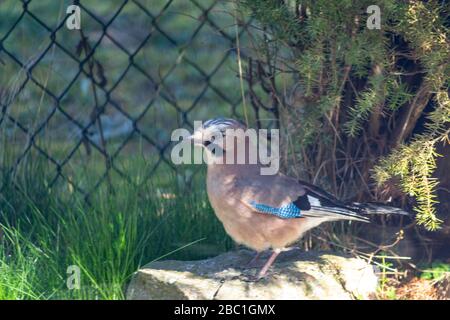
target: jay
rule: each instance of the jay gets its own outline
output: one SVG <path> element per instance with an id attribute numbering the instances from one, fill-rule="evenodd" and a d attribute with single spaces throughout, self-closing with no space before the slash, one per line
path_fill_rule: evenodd
<path id="1" fill-rule="evenodd" d="M 246 125 L 234 119 L 216 118 L 205 122 L 188 138 L 196 145 L 204 147 L 207 159 L 207 192 L 209 200 L 217 217 L 222 223 L 228 235 L 236 242 L 257 251 L 256 257 L 249 263 L 254 263 L 262 251 L 272 248 L 273 252 L 255 279 L 263 278 L 282 249 L 299 239 L 306 232 L 324 222 L 342 220 L 369 221 L 365 214 L 408 214 L 399 209 L 377 204 L 345 203 L 316 186 L 279 173 L 272 175 L 261 175 L 261 163 L 238 163 L 225 160 L 225 156 L 231 153 L 236 153 L 238 143 L 246 145 L 246 160 L 248 160 L 249 141 L 243 136 L 233 137 L 234 141 L 230 141 L 226 136 L 230 129 L 234 130 L 239 129 L 246 130 Z M 214 145 L 219 135 L 222 139 L 220 144 Z M 223 162 L 215 161 L 218 157 L 223 157 Z M 236 154 L 232 157 L 236 161 Z"/>

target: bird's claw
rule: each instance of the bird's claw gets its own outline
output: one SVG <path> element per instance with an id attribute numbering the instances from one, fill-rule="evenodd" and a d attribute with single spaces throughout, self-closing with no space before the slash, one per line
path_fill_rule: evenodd
<path id="1" fill-rule="evenodd" d="M 253 276 L 248 276 L 245 281 L 248 282 L 257 282 L 262 278 L 260 278 L 257 276 L 251 275 Z"/>
<path id="2" fill-rule="evenodd" d="M 267 274 L 262 274 L 258 273 L 257 275 L 249 275 L 246 279 L 247 282 L 258 282 L 265 278 L 266 278 Z"/>

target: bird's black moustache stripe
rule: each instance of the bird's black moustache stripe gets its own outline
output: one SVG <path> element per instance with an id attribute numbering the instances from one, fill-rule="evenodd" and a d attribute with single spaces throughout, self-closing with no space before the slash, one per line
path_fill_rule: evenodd
<path id="1" fill-rule="evenodd" d="M 206 147 L 211 144 L 211 141 L 205 141 L 204 140 L 203 145 Z"/>
<path id="2" fill-rule="evenodd" d="M 221 150 L 221 153 L 224 154 L 225 152 L 225 150 L 217 145 L 218 144 L 213 144 L 211 141 L 207 140 L 203 142 L 203 144 L 206 148 L 207 147 L 212 144 L 213 146 L 212 150 L 210 147 L 211 152 L 215 155 L 216 153 L 216 151 Z"/>

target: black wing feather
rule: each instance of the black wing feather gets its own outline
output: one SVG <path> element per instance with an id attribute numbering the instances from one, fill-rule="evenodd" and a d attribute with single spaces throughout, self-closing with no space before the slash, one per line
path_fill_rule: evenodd
<path id="1" fill-rule="evenodd" d="M 299 183 L 303 185 L 306 190 L 305 194 L 297 199 L 294 204 L 301 209 L 302 205 L 304 209 L 303 214 L 306 216 L 316 217 L 331 216 L 339 217 L 340 216 L 345 219 L 353 219 L 363 221 L 368 221 L 366 217 L 361 216 L 362 208 L 346 204 L 327 192 L 318 187 L 306 182 L 299 180 Z M 312 197 L 318 200 L 320 206 L 312 205 L 308 199 L 308 196 Z"/>

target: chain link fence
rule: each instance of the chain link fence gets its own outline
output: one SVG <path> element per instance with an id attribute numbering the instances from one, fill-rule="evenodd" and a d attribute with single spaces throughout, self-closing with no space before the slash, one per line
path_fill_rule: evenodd
<path id="1" fill-rule="evenodd" d="M 53 172 L 48 184 L 49 188 L 62 181 L 87 198 L 104 183 L 111 184 L 111 174 L 133 182 L 129 174 L 120 167 L 121 159 L 133 157 L 138 153 L 146 153 L 151 164 L 144 179 L 150 179 L 161 168 L 176 170 L 170 160 L 170 132 L 177 127 L 192 128 L 193 120 L 202 120 L 215 116 L 230 116 L 242 119 L 242 97 L 237 59 L 236 40 L 245 45 L 251 20 L 237 19 L 233 2 L 184 0 L 77 1 L 63 1 L 59 3 L 33 0 L 14 1 L 0 3 L 0 102 L 1 168 L 0 193 L 31 154 L 48 162 Z M 70 30 L 65 23 L 74 12 L 66 12 L 69 5 L 77 5 L 80 11 L 80 29 Z M 89 173 L 95 181 L 90 185 L 81 183 L 84 178 L 75 178 L 72 169 L 76 167 L 96 166 Z"/>

